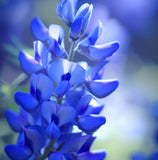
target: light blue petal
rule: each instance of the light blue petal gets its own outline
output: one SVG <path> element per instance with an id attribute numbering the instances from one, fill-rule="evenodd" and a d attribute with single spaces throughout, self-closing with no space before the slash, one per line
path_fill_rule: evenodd
<path id="1" fill-rule="evenodd" d="M 59 83 L 61 80 L 62 75 L 68 73 L 70 69 L 70 62 L 64 59 L 57 59 L 59 60 L 55 60 L 50 66 L 48 70 L 48 74 L 52 80 L 56 82 L 57 83 Z"/>
<path id="2" fill-rule="evenodd" d="M 32 20 L 31 25 L 31 30 L 34 37 L 38 40 L 45 41 L 49 38 L 48 34 L 48 30 L 44 24 L 42 22 L 39 17 L 36 17 Z"/>
<path id="3" fill-rule="evenodd" d="M 74 119 L 76 114 L 76 110 L 72 107 L 65 106 L 61 106 L 61 107 L 58 114 L 59 118 L 59 126 L 65 125 L 65 124 L 73 122 Z"/>
<path id="4" fill-rule="evenodd" d="M 48 52 L 46 47 L 42 42 L 38 41 L 34 41 L 33 45 L 34 45 L 35 59 L 36 60 L 40 63 L 45 67 L 46 67 L 47 63 L 48 56 Z"/>
<path id="5" fill-rule="evenodd" d="M 24 146 L 12 145 L 6 145 L 5 150 L 6 153 L 11 160 L 28 160 L 32 153 L 32 152 L 29 148 L 25 146 L 23 147 Z"/>
<path id="6" fill-rule="evenodd" d="M 55 152 L 53 153 L 49 156 L 48 160 L 64 160 L 62 153 L 59 152 Z"/>
<path id="7" fill-rule="evenodd" d="M 98 117 L 87 115 L 85 116 L 79 116 L 77 119 L 77 123 L 79 128 L 85 132 L 87 133 L 91 133 L 95 132 L 98 128 L 100 128 L 101 125 L 105 124 L 106 120 L 105 117 Z"/>
<path id="8" fill-rule="evenodd" d="M 89 4 L 87 3 L 85 3 L 82 5 L 81 6 L 78 10 L 75 16 L 75 19 L 81 18 L 85 18 L 83 17 L 88 13 L 89 9 Z"/>
<path id="9" fill-rule="evenodd" d="M 57 85 L 57 86 L 55 90 L 56 95 L 60 98 L 61 98 L 65 95 L 63 94 L 67 94 L 65 93 L 69 91 L 67 90 L 69 90 L 71 86 L 70 87 L 70 82 L 66 80 L 62 81 Z"/>
<path id="10" fill-rule="evenodd" d="M 85 70 L 79 65 L 75 63 L 71 62 L 71 77 L 70 81 L 71 85 L 75 85 L 83 83 L 85 78 Z"/>
<path id="11" fill-rule="evenodd" d="M 102 61 L 109 57 L 113 55 L 119 47 L 119 43 L 117 42 L 111 42 L 113 43 L 109 43 L 102 45 L 98 45 L 90 46 L 88 47 L 89 57 L 97 61 L 101 61 L 102 59 Z"/>
<path id="12" fill-rule="evenodd" d="M 88 82 L 87 81 L 86 85 L 90 92 L 94 95 L 99 98 L 103 98 L 107 96 L 113 92 L 118 87 L 119 83 L 117 80 L 96 80 Z"/>
<path id="13" fill-rule="evenodd" d="M 19 59 L 21 67 L 25 73 L 30 74 L 37 72 L 43 69 L 42 66 L 37 62 L 39 61 L 34 60 L 33 57 L 32 57 L 29 55 L 21 51 L 19 54 Z"/>
<path id="14" fill-rule="evenodd" d="M 28 119 L 26 119 L 17 113 L 8 109 L 6 112 L 6 117 L 10 126 L 13 130 L 17 132 L 21 132 L 22 131 L 22 127 L 29 125 L 28 121 L 26 120 Z"/>
<path id="15" fill-rule="evenodd" d="M 74 10 L 75 12 L 72 0 L 66 0 L 63 2 L 62 9 L 62 13 L 61 17 L 62 15 L 62 19 L 69 27 L 72 23 L 74 18 Z"/>
<path id="16" fill-rule="evenodd" d="M 46 130 L 46 133 L 49 138 L 53 140 L 59 138 L 60 134 L 60 131 L 58 127 L 54 122 L 53 120 L 48 126 Z"/>
<path id="17" fill-rule="evenodd" d="M 27 146 L 29 146 L 34 153 L 39 151 L 43 146 L 44 148 L 45 142 L 45 137 L 43 132 L 40 126 L 31 126 L 31 128 L 24 128 L 25 142 Z"/>
<path id="18" fill-rule="evenodd" d="M 61 21 L 62 19 L 62 8 L 63 2 L 66 0 L 60 0 L 57 4 L 56 11 L 60 19 Z"/>
<path id="19" fill-rule="evenodd" d="M 35 111 L 38 106 L 39 102 L 31 95 L 27 93 L 21 92 L 16 92 L 15 95 L 15 99 L 16 103 L 25 109 L 26 111 L 31 112 Z"/>
<path id="20" fill-rule="evenodd" d="M 53 24 L 49 26 L 49 36 L 53 39 L 55 39 L 61 46 L 62 41 L 64 40 L 64 36 L 65 32 L 63 28 L 61 26 L 54 24 Z"/>
<path id="21" fill-rule="evenodd" d="M 76 160 L 104 160 L 106 156 L 106 153 L 104 152 L 98 152 L 94 153 L 90 152 L 83 152 L 85 153 L 77 154 L 76 156 Z"/>
<path id="22" fill-rule="evenodd" d="M 41 110 L 41 114 L 44 119 L 49 123 L 52 121 L 52 115 L 57 115 L 59 107 L 57 103 L 54 101 L 46 101 L 42 103 L 40 108 Z"/>

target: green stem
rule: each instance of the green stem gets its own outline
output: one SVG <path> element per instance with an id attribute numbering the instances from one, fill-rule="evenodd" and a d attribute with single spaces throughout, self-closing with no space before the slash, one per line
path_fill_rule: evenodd
<path id="1" fill-rule="evenodd" d="M 74 48 L 75 43 L 73 42 L 72 41 L 70 46 L 68 59 L 70 61 L 72 61 L 74 54 L 73 48 Z"/>
<path id="2" fill-rule="evenodd" d="M 49 153 L 52 149 L 53 143 L 53 141 L 50 141 L 49 145 L 47 146 L 44 152 L 44 154 L 37 160 L 45 160 L 47 157 Z"/>
<path id="3" fill-rule="evenodd" d="M 27 75 L 23 73 L 21 74 L 12 82 L 11 87 L 13 88 L 17 86 L 27 78 Z"/>

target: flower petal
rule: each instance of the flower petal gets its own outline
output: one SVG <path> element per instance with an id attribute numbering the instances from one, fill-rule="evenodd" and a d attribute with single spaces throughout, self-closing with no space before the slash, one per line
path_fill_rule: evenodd
<path id="1" fill-rule="evenodd" d="M 57 60 L 56 60 L 53 62 L 48 70 L 48 73 L 51 79 L 55 81 L 57 83 L 59 83 L 61 80 L 62 75 L 68 73 L 70 69 L 70 62 L 64 59 L 59 59 Z"/>
<path id="2" fill-rule="evenodd" d="M 70 66 L 71 70 L 70 73 L 71 71 L 71 77 L 70 81 L 71 85 L 75 85 L 83 83 L 85 78 L 85 71 L 81 66 L 76 63 L 71 62 L 71 68 Z"/>
<path id="3" fill-rule="evenodd" d="M 118 87 L 119 83 L 117 80 L 93 80 L 95 81 L 86 82 L 86 85 L 90 92 L 94 95 L 99 98 L 103 98 L 107 96 L 113 92 Z"/>
<path id="4" fill-rule="evenodd" d="M 108 43 L 103 45 L 99 45 L 89 46 L 88 49 L 88 56 L 93 59 L 97 61 L 105 60 L 107 58 L 113 55 L 119 47 L 119 43 L 117 42 L 111 42 L 113 43 Z"/>
<path id="5" fill-rule="evenodd" d="M 104 159 L 106 155 L 106 153 L 104 152 L 98 152 L 94 153 L 90 152 L 83 152 L 85 153 L 77 154 L 76 156 L 76 160 L 104 160 Z"/>
<path id="6" fill-rule="evenodd" d="M 52 81 L 49 77 L 42 73 L 38 73 L 40 74 L 35 75 L 37 74 L 33 74 L 31 77 L 30 90 L 33 96 L 34 94 L 39 101 L 44 101 L 49 99 L 53 94 L 54 85 Z"/>
<path id="7" fill-rule="evenodd" d="M 21 51 L 19 54 L 19 59 L 21 67 L 26 74 L 31 74 L 39 71 L 42 70 L 42 66 L 37 62 L 39 61 L 34 60 L 34 58 L 27 54 Z"/>
<path id="8" fill-rule="evenodd" d="M 54 153 L 53 153 L 50 155 L 48 160 L 64 160 L 63 156 L 60 152 L 56 152 Z"/>
<path id="9" fill-rule="evenodd" d="M 41 110 L 41 114 L 44 119 L 49 123 L 52 121 L 52 115 L 57 115 L 59 107 L 57 103 L 54 101 L 46 101 L 42 103 L 40 108 Z"/>
<path id="10" fill-rule="evenodd" d="M 34 41 L 33 45 L 34 45 L 35 59 L 37 61 L 43 65 L 45 68 L 47 64 L 48 55 L 48 52 L 46 47 L 42 42 L 38 41 Z"/>
<path id="11" fill-rule="evenodd" d="M 6 153 L 10 159 L 15 160 L 28 160 L 32 153 L 32 152 L 28 147 L 24 146 L 24 147 L 16 145 L 6 145 L 5 150 Z"/>
<path id="12" fill-rule="evenodd" d="M 66 80 L 62 81 L 61 81 L 57 86 L 55 90 L 56 95 L 60 98 L 62 98 L 66 92 L 70 89 L 71 85 L 70 87 L 70 82 Z"/>
<path id="13" fill-rule="evenodd" d="M 8 109 L 6 112 L 6 117 L 8 121 L 9 124 L 13 130 L 17 132 L 21 132 L 22 131 L 22 127 L 25 126 L 29 125 L 28 124 L 28 121 L 23 117 L 17 113 L 12 111 Z"/>
<path id="14" fill-rule="evenodd" d="M 49 36 L 53 39 L 55 39 L 61 46 L 62 40 L 63 42 L 65 32 L 63 28 L 61 26 L 54 24 L 53 24 L 49 26 Z"/>
<path id="15" fill-rule="evenodd" d="M 32 20 L 31 25 L 31 29 L 33 36 L 37 39 L 42 41 L 46 41 L 49 37 L 48 34 L 48 30 L 44 24 L 42 22 L 39 17 L 36 17 Z"/>
<path id="16" fill-rule="evenodd" d="M 99 129 L 101 125 L 105 124 L 106 120 L 105 117 L 98 117 L 87 115 L 85 116 L 81 116 L 77 117 L 77 123 L 80 129 L 87 133 L 92 133 L 98 129 L 98 127 Z"/>
<path id="17" fill-rule="evenodd" d="M 48 126 L 46 130 L 46 132 L 47 136 L 51 139 L 55 139 L 59 138 L 60 134 L 60 131 L 58 127 L 54 122 L 53 120 Z"/>
<path id="18" fill-rule="evenodd" d="M 31 95 L 27 93 L 21 92 L 16 92 L 15 95 L 15 100 L 17 104 L 23 107 L 26 111 L 31 112 L 35 111 L 35 110 L 38 106 L 39 102 Z"/>
<path id="19" fill-rule="evenodd" d="M 64 124 L 71 123 L 74 119 L 76 114 L 76 110 L 72 107 L 65 106 L 61 106 L 61 107 L 58 114 L 59 118 L 59 126 L 66 125 Z"/>

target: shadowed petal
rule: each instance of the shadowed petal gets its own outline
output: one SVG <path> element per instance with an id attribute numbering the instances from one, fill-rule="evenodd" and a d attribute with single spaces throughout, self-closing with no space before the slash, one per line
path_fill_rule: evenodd
<path id="1" fill-rule="evenodd" d="M 103 98 L 109 95 L 110 94 L 118 87 L 119 83 L 117 80 L 93 80 L 95 81 L 86 82 L 86 85 L 90 92 L 94 95 L 99 98 Z"/>
<path id="2" fill-rule="evenodd" d="M 22 127 L 25 126 L 29 125 L 28 124 L 28 121 L 23 117 L 17 113 L 8 109 L 6 112 L 6 117 L 8 121 L 9 124 L 14 131 L 18 132 L 22 131 Z"/>
<path id="3" fill-rule="evenodd" d="M 31 30 L 34 37 L 39 40 L 44 41 L 48 39 L 49 38 L 48 34 L 48 30 L 44 24 L 42 22 L 39 17 L 36 17 L 32 20 L 31 25 Z"/>
<path id="4" fill-rule="evenodd" d="M 6 145 L 5 150 L 6 153 L 11 160 L 28 160 L 32 153 L 32 152 L 28 147 L 24 146 L 24 147 L 16 145 Z"/>
<path id="5" fill-rule="evenodd" d="M 37 62 L 39 61 L 34 60 L 34 58 L 27 54 L 21 51 L 19 54 L 19 59 L 21 67 L 25 73 L 30 74 L 37 72 L 41 70 L 42 70 L 42 66 Z"/>
<path id="6" fill-rule="evenodd" d="M 21 92 L 16 92 L 15 95 L 15 100 L 17 104 L 23 107 L 26 111 L 31 112 L 35 111 L 35 110 L 38 106 L 39 102 L 31 95 L 27 93 Z"/>
<path id="7" fill-rule="evenodd" d="M 30 126 L 33 128 L 24 128 L 25 140 L 26 145 L 30 147 L 34 153 L 35 152 L 36 152 L 40 150 L 45 144 L 45 138 L 43 132 L 39 126 Z"/>
<path id="8" fill-rule="evenodd" d="M 106 122 L 106 119 L 103 117 L 96 117 L 88 115 L 84 116 L 79 116 L 77 119 L 77 123 L 80 129 L 87 133 L 92 133 L 98 129 L 102 125 Z"/>

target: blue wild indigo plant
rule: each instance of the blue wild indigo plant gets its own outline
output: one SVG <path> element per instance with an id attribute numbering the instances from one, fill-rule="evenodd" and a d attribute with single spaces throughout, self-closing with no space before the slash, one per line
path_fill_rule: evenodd
<path id="1" fill-rule="evenodd" d="M 33 35 L 37 40 L 33 42 L 35 56 L 33 57 L 22 51 L 19 54 L 19 61 L 24 72 L 30 76 L 30 93 L 25 93 L 19 91 L 15 93 L 15 101 L 19 108 L 19 114 L 10 110 L 6 110 L 6 117 L 12 129 L 19 134 L 16 145 L 8 145 L 5 147 L 5 151 L 9 158 L 13 160 L 42 160 L 46 159 L 51 160 L 102 160 L 106 157 L 106 153 L 102 151 L 98 152 L 94 152 L 90 151 L 91 146 L 95 138 L 92 134 L 103 125 L 106 121 L 105 117 L 97 115 L 103 110 L 103 105 L 98 103 L 98 99 L 106 97 L 114 91 L 118 86 L 118 81 L 113 79 L 111 80 L 107 80 L 103 79 L 103 75 L 104 67 L 108 61 L 107 59 L 114 54 L 119 47 L 119 42 L 114 42 L 100 45 L 96 45 L 96 42 L 101 35 L 102 27 L 101 22 L 93 29 L 89 35 L 85 34 L 90 21 L 93 8 L 92 4 L 85 3 L 76 11 L 77 0 L 60 0 L 57 5 L 56 11 L 61 21 L 65 23 L 69 28 L 69 36 L 70 48 L 68 53 L 64 46 L 64 30 L 61 26 L 54 24 L 51 25 L 47 28 L 42 22 L 39 17 L 33 18 L 31 25 L 31 30 Z M 77 62 L 73 62 L 73 60 L 75 53 L 79 53 L 87 57 L 91 60 L 95 62 L 95 66 L 90 66 L 87 62 L 83 61 Z M 78 127 L 78 131 L 74 131 L 74 126 Z"/>

